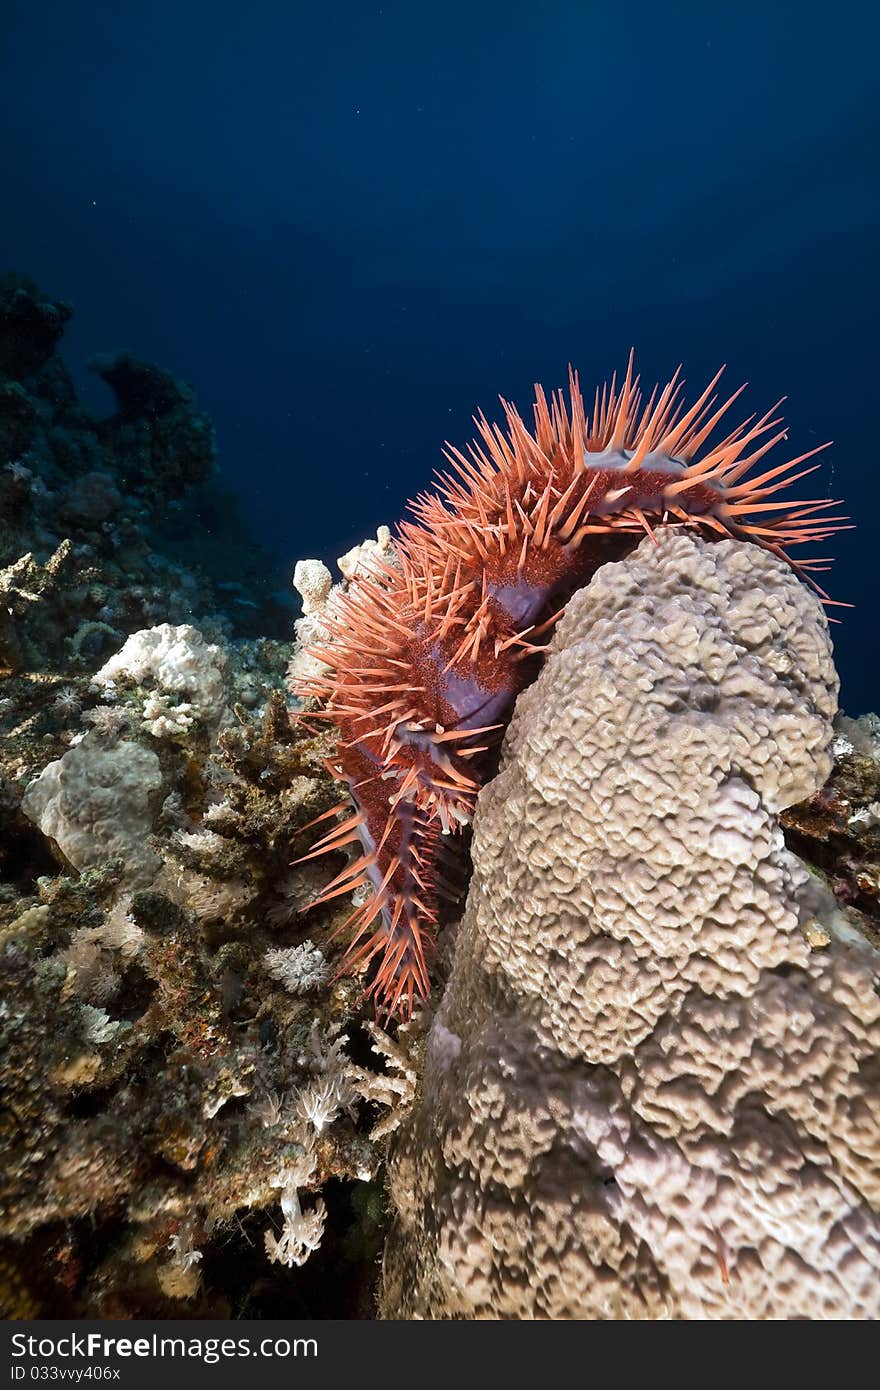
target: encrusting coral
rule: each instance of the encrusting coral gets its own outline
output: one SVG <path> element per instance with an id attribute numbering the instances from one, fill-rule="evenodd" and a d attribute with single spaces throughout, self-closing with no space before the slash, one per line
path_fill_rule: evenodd
<path id="1" fill-rule="evenodd" d="M 390 1154 L 390 1188 L 397 1215 L 385 1251 L 382 1308 L 386 1318 L 869 1318 L 880 1314 L 879 957 L 868 946 L 835 938 L 833 900 L 784 845 L 777 814 L 817 790 L 829 773 L 837 683 L 825 619 L 817 602 L 778 558 L 753 546 L 665 532 L 599 573 L 570 603 L 536 683 L 518 699 L 497 776 L 478 799 L 473 842 L 474 875 L 449 983 L 429 1035 L 422 1096 Z"/>

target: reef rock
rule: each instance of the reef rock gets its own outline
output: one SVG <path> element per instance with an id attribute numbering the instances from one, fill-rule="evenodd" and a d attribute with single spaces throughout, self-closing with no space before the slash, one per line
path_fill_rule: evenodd
<path id="1" fill-rule="evenodd" d="M 113 356 L 97 355 L 90 359 L 90 368 L 105 381 L 116 397 L 119 412 L 113 419 L 101 423 L 103 441 L 124 459 L 129 478 L 136 483 L 149 478 L 154 488 L 165 497 L 177 497 L 195 483 L 205 482 L 213 471 L 216 451 L 213 428 L 209 417 L 197 409 L 192 389 L 163 370 L 128 353 Z"/>
<path id="2" fill-rule="evenodd" d="M 70 305 L 62 301 L 53 301 L 43 294 L 29 277 L 9 273 L 0 278 L 0 375 L 18 379 L 25 378 L 42 367 L 52 354 L 72 313 Z"/>
<path id="3" fill-rule="evenodd" d="M 384 1259 L 382 1311 L 387 1318 L 868 1318 L 880 1314 L 880 1186 L 878 957 L 866 946 L 846 944 L 816 926 L 834 903 L 785 845 L 775 815 L 815 791 L 828 776 L 837 687 L 826 620 L 818 603 L 786 565 L 751 545 L 664 532 L 618 564 L 607 565 L 571 600 L 539 679 L 518 701 L 497 777 L 479 796 L 473 843 L 474 875 L 449 983 L 429 1035 L 422 1098 L 395 1141 L 388 1170 L 396 1215 Z"/>

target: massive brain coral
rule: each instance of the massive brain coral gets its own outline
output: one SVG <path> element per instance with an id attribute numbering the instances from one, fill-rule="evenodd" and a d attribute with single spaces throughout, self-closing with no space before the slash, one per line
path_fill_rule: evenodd
<path id="1" fill-rule="evenodd" d="M 880 1314 L 880 1178 L 877 956 L 834 939 L 825 950 L 811 952 L 804 930 L 834 906 L 784 844 L 775 813 L 810 794 L 826 780 L 837 685 L 825 619 L 817 602 L 779 559 L 751 545 L 665 531 L 619 563 L 606 565 L 569 605 L 538 681 L 518 699 L 497 777 L 479 796 L 473 846 L 474 876 L 449 983 L 429 1036 L 423 1097 L 391 1151 L 390 1178 L 396 1216 L 385 1253 L 382 1302 L 384 1316 L 444 1318 L 715 1318 L 868 1317 Z"/>

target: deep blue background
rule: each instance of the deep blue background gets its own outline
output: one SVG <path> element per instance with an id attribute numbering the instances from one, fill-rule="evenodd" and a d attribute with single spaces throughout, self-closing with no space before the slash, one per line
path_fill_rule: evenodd
<path id="1" fill-rule="evenodd" d="M 382 521 L 393 522 L 440 461 L 441 440 L 470 438 L 470 412 L 503 394 L 528 407 L 532 381 L 559 384 L 571 359 L 586 383 L 611 373 L 635 343 L 643 378 L 666 377 L 681 359 L 694 387 L 726 360 L 731 387 L 750 380 L 749 410 L 787 394 L 794 450 L 836 440 L 819 492 L 845 496 L 859 529 L 838 539 L 833 594 L 859 604 L 836 633 L 845 704 L 854 712 L 880 704 L 875 615 L 880 604 L 876 377 L 878 185 L 877 23 L 874 4 L 491 3 L 487 0 L 307 6 L 280 0 L 18 3 L 3 5 L 0 81 L 3 151 L 0 263 L 31 273 L 49 293 L 75 301 L 65 352 L 90 400 L 105 404 L 82 367 L 89 353 L 126 347 L 190 379 L 217 424 L 223 473 L 260 537 L 288 564 L 301 555 L 336 556 Z"/>

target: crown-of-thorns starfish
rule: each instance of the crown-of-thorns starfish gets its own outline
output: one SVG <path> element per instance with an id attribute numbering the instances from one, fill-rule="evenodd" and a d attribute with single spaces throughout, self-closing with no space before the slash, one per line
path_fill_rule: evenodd
<path id="1" fill-rule="evenodd" d="M 351 969 L 379 959 L 369 988 L 382 1014 L 411 1013 L 414 1002 L 427 997 L 440 898 L 447 886 L 447 838 L 470 821 L 480 785 L 517 694 L 534 677 L 543 647 L 570 596 L 606 561 L 616 559 L 659 526 L 688 526 L 706 535 L 753 542 L 784 559 L 829 605 L 833 602 L 814 578 L 830 564 L 827 558 L 799 559 L 792 550 L 846 528 L 831 498 L 793 501 L 782 494 L 820 465 L 802 466 L 828 445 L 766 468 L 761 461 L 787 436 L 776 405 L 712 442 L 741 389 L 720 402 L 714 393 L 721 371 L 689 408 L 683 403 L 679 372 L 644 403 L 631 356 L 624 378 L 596 390 L 591 414 L 586 412 L 576 373 L 570 372 L 569 399 L 536 388 L 533 428 L 503 399 L 504 426 L 475 417 L 479 438 L 464 452 L 447 444 L 444 454 L 452 470 L 409 505 L 413 519 L 399 525 L 391 561 L 376 561 L 336 598 L 326 619 L 329 637 L 309 650 L 327 669 L 297 683 L 294 693 L 319 703 L 305 718 L 324 718 L 337 727 L 340 741 L 330 769 L 348 784 L 349 797 L 319 820 L 347 814 L 318 840 L 305 860 L 356 844 L 360 851 L 310 906 L 369 887 L 371 891 L 341 927 L 354 933 L 343 963 Z"/>

